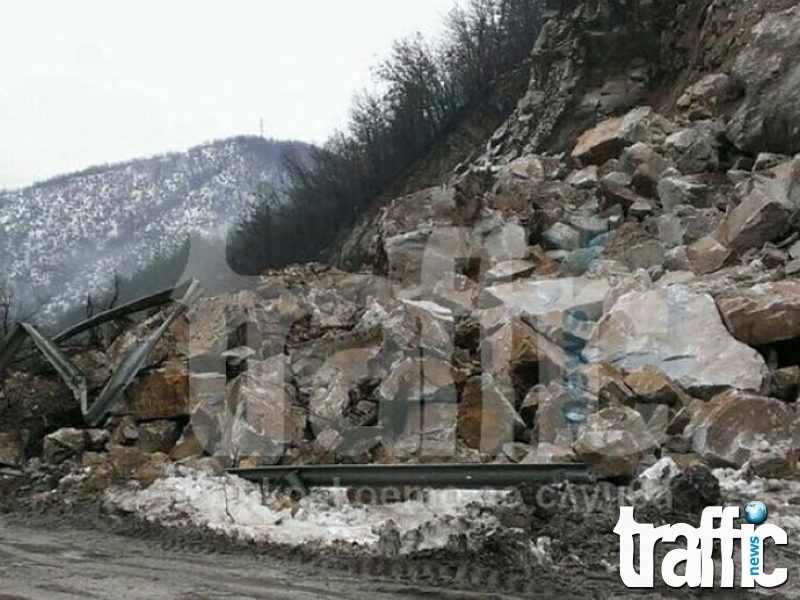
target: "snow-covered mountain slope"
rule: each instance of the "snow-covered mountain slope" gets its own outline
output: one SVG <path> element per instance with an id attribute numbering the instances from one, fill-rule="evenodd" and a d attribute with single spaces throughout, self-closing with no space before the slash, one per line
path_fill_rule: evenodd
<path id="1" fill-rule="evenodd" d="M 88 292 L 96 292 L 106 286 L 114 273 L 126 276 L 146 266 L 157 256 L 167 254 L 181 246 L 192 231 L 214 236 L 223 233 L 248 206 L 262 186 L 281 185 L 286 179 L 285 157 L 290 154 L 306 159 L 311 147 L 298 142 L 279 142 L 251 137 L 237 137 L 196 147 L 189 151 L 93 168 L 77 173 L 58 177 L 22 190 L 0 193 L 0 281 L 6 280 L 28 304 L 45 302 L 44 312 L 55 315 L 81 301 Z"/>

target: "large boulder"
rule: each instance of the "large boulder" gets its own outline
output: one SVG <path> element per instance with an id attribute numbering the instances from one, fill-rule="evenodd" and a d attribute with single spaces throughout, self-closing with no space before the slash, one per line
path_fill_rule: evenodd
<path id="1" fill-rule="evenodd" d="M 288 366 L 282 354 L 263 361 L 251 361 L 248 371 L 235 380 L 229 387 L 226 402 L 230 417 L 226 419 L 225 448 L 229 457 L 236 459 L 245 457 L 256 458 L 266 464 L 278 462 L 286 448 L 303 440 L 307 421 L 306 410 L 298 404 L 296 388 L 288 382 Z"/>
<path id="2" fill-rule="evenodd" d="M 454 370 L 448 362 L 432 356 L 423 358 L 408 356 L 392 366 L 391 372 L 378 388 L 380 434 L 376 433 L 383 443 L 389 445 L 395 460 L 405 460 L 415 455 L 441 459 L 450 458 L 455 454 L 455 436 L 457 413 L 457 391 Z"/>
<path id="3" fill-rule="evenodd" d="M 475 377 L 467 381 L 458 410 L 458 435 L 471 448 L 478 449 L 487 454 L 494 454 L 500 451 L 505 443 L 514 442 L 515 432 L 524 427 L 524 423 L 511 402 L 497 387 L 492 377 L 487 375 L 481 377 Z"/>
<path id="4" fill-rule="evenodd" d="M 508 316 L 517 316 L 522 315 L 539 318 L 581 311 L 590 319 L 598 319 L 602 313 L 603 302 L 610 288 L 609 283 L 604 279 L 578 278 L 519 281 L 490 287 L 485 290 L 481 300 L 484 306 L 496 306 L 500 304 L 505 306 Z"/>
<path id="5" fill-rule="evenodd" d="M 706 394 L 722 388 L 760 390 L 767 372 L 767 367 L 762 357 L 754 350 L 734 339 L 723 323 L 712 296 L 694 292 L 683 286 L 675 285 L 664 289 L 658 289 L 642 292 L 633 292 L 620 298 L 611 310 L 598 324 L 584 355 L 589 361 L 615 364 L 627 371 L 634 371 L 645 366 L 655 367 L 683 388 Z"/>
<path id="6" fill-rule="evenodd" d="M 691 120 L 707 119 L 720 114 L 725 105 L 737 95 L 737 87 L 729 75 L 722 73 L 713 73 L 705 76 L 689 87 L 686 91 L 678 100 L 676 104 L 679 110 L 686 113 Z"/>
<path id="7" fill-rule="evenodd" d="M 756 453 L 761 452 L 765 442 L 769 447 L 787 443 L 796 451 L 800 449 L 800 414 L 794 405 L 748 393 L 730 391 L 717 396 L 696 411 L 687 430 L 687 435 L 691 438 L 693 450 L 712 465 L 740 468 Z"/>
<path id="8" fill-rule="evenodd" d="M 455 329 L 455 320 L 452 310 L 435 302 L 427 300 L 419 301 L 401 300 L 397 306 L 388 314 L 381 325 L 386 344 L 393 349 L 408 353 L 417 353 L 421 348 L 427 353 L 436 354 L 446 358 L 452 355 Z"/>
<path id="9" fill-rule="evenodd" d="M 197 404 L 192 397 L 188 368 L 185 363 L 174 361 L 161 368 L 151 371 L 134 382 L 126 393 L 126 402 L 120 408 L 120 412 L 132 415 L 139 420 L 166 419 L 189 416 Z"/>
<path id="10" fill-rule="evenodd" d="M 646 423 L 638 412 L 626 407 L 610 407 L 590 416 L 587 423 L 581 427 L 573 447 L 578 458 L 593 466 L 598 475 L 608 477 L 630 477 L 635 475 L 641 460 L 647 453 L 655 449 L 657 444 L 649 432 Z"/>
<path id="11" fill-rule="evenodd" d="M 569 387 L 557 382 L 536 394 L 535 419 L 536 438 L 539 444 L 551 444 L 562 447 L 570 448 L 575 438 L 576 428 L 586 422 L 589 415 L 597 411 L 598 405 L 593 394 L 580 392 L 576 386 Z M 533 398 L 529 395 L 523 408 L 530 412 L 533 407 L 529 404 Z"/>
<path id="12" fill-rule="evenodd" d="M 713 236 L 709 235 L 700 239 L 685 249 L 686 256 L 694 273 L 701 275 L 713 273 L 721 269 L 728 261 L 732 255 L 732 251 Z"/>
<path id="13" fill-rule="evenodd" d="M 464 255 L 465 241 L 453 227 L 457 224 L 455 198 L 453 188 L 433 188 L 395 201 L 383 211 L 379 225 L 379 236 L 382 242 L 382 252 L 386 257 L 388 274 L 391 280 L 408 285 L 427 283 L 431 285 L 436 282 L 426 281 L 426 275 L 436 271 L 440 274 L 452 271 L 452 265 L 455 257 Z"/>
<path id="14" fill-rule="evenodd" d="M 669 136 L 665 143 L 670 156 L 674 160 L 679 171 L 688 175 L 702 173 L 708 171 L 715 171 L 719 168 L 720 162 L 718 148 L 719 144 L 716 133 L 717 129 L 714 122 L 700 122 L 690 129 L 681 130 Z"/>
<path id="15" fill-rule="evenodd" d="M 760 249 L 765 243 L 780 239 L 790 228 L 789 221 L 792 211 L 785 183 L 778 180 L 757 175 L 751 181 L 742 183 L 736 191 L 743 196 L 740 204 L 729 213 L 719 227 L 715 237 L 733 250 L 740 253 L 752 248 Z"/>
<path id="16" fill-rule="evenodd" d="M 301 384 L 301 389 L 309 394 L 309 421 L 317 432 L 329 427 L 342 428 L 346 410 L 355 396 L 358 385 L 370 376 L 370 361 L 380 352 L 377 346 L 368 346 L 341 349 L 325 357 L 324 363 L 314 372 L 305 385 Z"/>
<path id="17" fill-rule="evenodd" d="M 515 318 L 494 333 L 484 339 L 480 346 L 482 367 L 484 372 L 492 375 L 498 384 L 509 397 L 513 397 L 516 390 L 531 386 L 539 377 L 539 367 L 540 357 L 538 336 L 532 329 L 518 318 Z"/>
<path id="18" fill-rule="evenodd" d="M 734 64 L 732 71 L 733 78 L 745 89 L 746 97 L 728 125 L 728 137 L 739 149 L 753 154 L 764 150 L 786 154 L 793 154 L 800 151 L 800 105 L 794 100 L 800 96 L 800 8 L 796 5 L 786 10 L 768 13 L 752 30 L 752 38 Z"/>
<path id="19" fill-rule="evenodd" d="M 717 298 L 717 305 L 730 332 L 738 340 L 752 346 L 759 346 L 796 338 L 800 338 L 800 281 L 787 280 L 760 284 L 728 292 Z"/>
<path id="20" fill-rule="evenodd" d="M 233 324 L 238 323 L 246 313 L 259 305 L 260 299 L 255 292 L 248 290 L 201 299 L 192 306 L 185 316 L 176 322 L 173 327 L 179 353 L 191 361 L 192 369 L 206 370 L 205 366 L 211 364 L 214 368 L 220 361 L 220 355 L 228 349 L 227 336 Z M 141 338 L 142 334 L 137 334 L 136 338 Z"/>
<path id="21" fill-rule="evenodd" d="M 637 142 L 645 141 L 653 114 L 652 108 L 646 107 L 639 107 L 624 116 L 607 120 L 580 136 L 572 153 L 573 157 L 585 165 L 593 164 L 598 165 L 603 163 L 610 159 L 618 157 L 625 148 Z"/>

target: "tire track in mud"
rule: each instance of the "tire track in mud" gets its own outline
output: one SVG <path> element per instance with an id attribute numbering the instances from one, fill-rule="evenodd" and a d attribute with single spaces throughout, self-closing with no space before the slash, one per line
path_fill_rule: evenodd
<path id="1" fill-rule="evenodd" d="M 145 598 L 263 598 L 273 600 L 325 599 L 370 600 L 390 600 L 422 597 L 485 600 L 500 596 L 431 588 L 422 584 L 407 586 L 375 578 L 369 574 L 328 570 L 325 562 L 288 565 L 287 561 L 272 560 L 240 553 L 210 552 L 198 554 L 189 550 L 181 542 L 164 544 L 152 539 L 140 540 L 66 528 L 57 530 L 31 529 L 9 524 L 8 519 L 0 519 L 0 578 L 4 598 L 22 598 L 34 600 L 123 597 L 132 599 Z"/>
<path id="2" fill-rule="evenodd" d="M 231 539 L 206 529 L 164 526 L 146 521 L 134 515 L 111 512 L 95 497 L 65 497 L 55 493 L 33 500 L 34 495 L 0 489 L 0 526 L 27 532 L 27 537 L 58 545 L 64 538 L 80 540 L 79 550 L 87 560 L 101 561 L 109 557 L 122 569 L 129 557 L 160 556 L 171 572 L 184 575 L 169 585 L 179 585 L 197 565 L 207 565 L 200 578 L 209 586 L 234 585 L 248 572 L 254 586 L 243 594 L 224 597 L 261 598 L 258 586 L 271 586 L 269 598 L 335 598 L 334 591 L 341 590 L 347 600 L 394 598 L 455 598 L 465 600 L 486 600 L 498 598 L 640 598 L 642 594 L 623 586 L 617 573 L 606 564 L 617 562 L 617 538 L 612 532 L 618 507 L 612 502 L 589 515 L 568 510 L 534 518 L 531 533 L 518 530 L 491 536 L 478 551 L 435 550 L 394 557 L 375 556 L 352 546 L 327 547 L 311 546 L 293 547 Z M 553 540 L 552 565 L 535 564 L 525 552 L 534 531 Z M 697 590 L 673 590 L 662 586 L 643 595 L 663 599 L 708 596 Z M 217 597 L 203 594 L 194 596 L 152 595 L 148 598 L 179 598 L 185 600 Z M 0 553 L 9 551 L 0 528 Z M 130 577 L 137 578 L 141 564 L 134 562 Z M 115 577 L 114 572 L 102 571 L 97 577 Z M 157 563 L 152 570 L 168 578 Z M 726 597 L 751 596 L 734 592 Z M 299 589 L 300 581 L 308 583 L 307 589 Z M 324 585 L 325 593 L 319 596 L 318 588 Z M 359 596 L 366 587 L 370 595 Z"/>

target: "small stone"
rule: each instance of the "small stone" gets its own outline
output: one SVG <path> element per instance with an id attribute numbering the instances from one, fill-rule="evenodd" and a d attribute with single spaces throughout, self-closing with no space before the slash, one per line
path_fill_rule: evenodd
<path id="1" fill-rule="evenodd" d="M 520 463 L 531 453 L 531 445 L 516 442 L 514 443 L 507 443 L 502 446 L 502 453 L 513 463 Z"/>
<path id="2" fill-rule="evenodd" d="M 107 452 L 107 458 L 114 471 L 115 477 L 124 480 L 130 480 L 135 478 L 140 468 L 144 467 L 150 461 L 150 456 L 136 448 L 109 445 Z"/>
<path id="3" fill-rule="evenodd" d="M 528 261 L 522 260 L 514 260 L 499 263 L 490 269 L 486 274 L 484 279 L 486 284 L 489 285 L 512 282 L 518 279 L 523 279 L 529 277 L 535 273 L 537 269 L 536 265 Z"/>
<path id="4" fill-rule="evenodd" d="M 785 268 L 785 273 L 786 277 L 793 277 L 800 274 L 800 259 L 789 262 Z"/>
<path id="5" fill-rule="evenodd" d="M 709 186 L 697 183 L 688 178 L 680 176 L 666 177 L 659 181 L 658 186 L 658 195 L 663 207 L 667 211 L 674 211 L 679 205 L 689 205 L 699 208 L 708 208 L 710 204 Z"/>
<path id="6" fill-rule="evenodd" d="M 629 214 L 636 219 L 643 220 L 655 213 L 655 206 L 650 202 L 643 199 L 639 199 L 629 208 Z"/>
<path id="7" fill-rule="evenodd" d="M 765 152 L 761 152 L 756 158 L 753 168 L 753 172 L 765 171 L 769 170 L 787 161 L 791 160 L 791 157 L 784 155 Z"/>
<path id="8" fill-rule="evenodd" d="M 647 201 L 644 198 L 629 188 L 621 184 L 606 178 L 601 181 L 601 183 L 597 193 L 600 211 L 607 211 L 615 206 L 620 206 L 625 213 L 627 214 L 632 206 L 640 201 Z"/>
<path id="9" fill-rule="evenodd" d="M 537 384 L 531 389 L 525 397 L 521 405 L 519 413 L 524 422 L 527 427 L 534 427 L 536 423 L 536 417 L 539 405 L 542 404 L 552 398 L 552 394 L 544 384 Z"/>
<path id="10" fill-rule="evenodd" d="M 579 461 L 573 450 L 566 446 L 547 443 L 539 443 L 534 450 L 527 455 L 522 461 L 522 464 L 542 464 L 546 465 L 553 464 L 567 464 Z"/>
<path id="11" fill-rule="evenodd" d="M 188 425 L 170 453 L 170 458 L 176 462 L 185 460 L 190 458 L 201 457 L 204 453 L 204 445 L 195 433 L 192 424 Z"/>
<path id="12" fill-rule="evenodd" d="M 788 251 L 789 255 L 792 260 L 796 260 L 800 259 L 800 240 L 791 245 Z"/>
<path id="13" fill-rule="evenodd" d="M 777 398 L 786 402 L 796 402 L 800 393 L 800 366 L 793 366 L 776 370 L 770 375 L 769 388 L 769 396 Z"/>
<path id="14" fill-rule="evenodd" d="M 748 470 L 753 476 L 764 478 L 786 479 L 796 477 L 798 470 L 798 460 L 800 456 L 800 452 L 797 448 L 793 448 L 790 443 L 766 444 L 766 443 L 753 451 L 748 462 Z"/>
<path id="15" fill-rule="evenodd" d="M 154 421 L 140 424 L 139 429 L 138 447 L 142 451 L 148 453 L 161 453 L 166 454 L 172 451 L 180 435 L 180 432 L 175 421 Z"/>
<path id="16" fill-rule="evenodd" d="M 716 73 L 705 76 L 687 89 L 685 93 L 678 99 L 676 106 L 692 120 L 708 119 L 720 113 L 725 104 L 736 95 L 737 89 L 729 75 L 722 73 Z"/>
<path id="17" fill-rule="evenodd" d="M 103 430 L 84 430 L 65 428 L 57 431 L 45 437 L 43 457 L 48 464 L 59 464 L 71 458 L 80 458 L 84 452 L 101 451 L 109 440 L 109 433 Z"/>
<path id="18" fill-rule="evenodd" d="M 685 174 L 697 174 L 709 171 L 717 171 L 720 163 L 718 151 L 718 144 L 712 131 L 704 127 L 696 126 L 692 129 L 685 129 L 672 134 L 667 138 L 665 144 L 678 169 Z"/>
<path id="19" fill-rule="evenodd" d="M 596 187 L 598 183 L 598 168 L 594 164 L 581 170 L 574 172 L 567 178 L 566 182 L 574 187 L 578 189 L 592 189 Z"/>
<path id="20" fill-rule="evenodd" d="M 117 426 L 115 427 L 111 437 L 114 443 L 125 446 L 134 445 L 139 439 L 139 429 L 135 420 L 132 416 L 127 415 L 122 418 Z"/>
<path id="21" fill-rule="evenodd" d="M 581 245 L 581 235 L 577 230 L 564 223 L 559 222 L 550 227 L 543 235 L 544 244 L 547 248 L 561 250 L 577 250 Z"/>
<path id="22" fill-rule="evenodd" d="M 24 446 L 22 438 L 18 433 L 0 433 L 0 464 L 11 466 L 19 466 L 23 464 L 25 459 Z"/>
<path id="23" fill-rule="evenodd" d="M 126 394 L 126 401 L 122 410 L 122 414 L 130 414 L 138 420 L 165 419 L 189 416 L 194 408 L 190 391 L 188 367 L 183 362 L 170 362 L 165 367 L 154 370 L 135 381 L 128 390 Z"/>
<path id="24" fill-rule="evenodd" d="M 144 487 L 149 487 L 166 474 L 167 466 L 171 463 L 168 455 L 161 453 L 152 453 L 145 463 L 136 470 L 135 479 Z"/>

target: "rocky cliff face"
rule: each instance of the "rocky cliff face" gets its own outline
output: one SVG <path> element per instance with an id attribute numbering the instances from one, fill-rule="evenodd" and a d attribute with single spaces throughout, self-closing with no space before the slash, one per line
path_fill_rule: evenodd
<path id="1" fill-rule="evenodd" d="M 369 269 L 353 275 L 316 264 L 288 269 L 248 281 L 246 291 L 203 300 L 169 334 L 110 425 L 109 453 L 83 459 L 104 474 L 168 459 L 151 451 L 170 452 L 172 459 L 247 465 L 302 462 L 514 461 L 535 462 L 586 461 L 603 476 L 631 476 L 664 454 L 680 463 L 740 467 L 770 478 L 795 474 L 800 450 L 800 358 L 800 296 L 796 278 L 800 270 L 800 157 L 800 106 L 794 103 L 800 11 L 793 1 L 596 1 L 552 3 L 551 19 L 535 46 L 530 89 L 475 162 L 458 170 L 447 184 L 394 200 L 352 242 Z M 160 322 L 158 314 L 114 342 L 98 359 L 106 364 Z M 89 450 L 89 438 L 59 433 L 44 444 L 77 455 Z M 5 383 L 7 397 L 24 397 L 39 383 L 19 373 Z M 170 433 L 154 446 L 153 420 Z M 183 419 L 191 422 L 182 432 L 169 425 Z"/>

